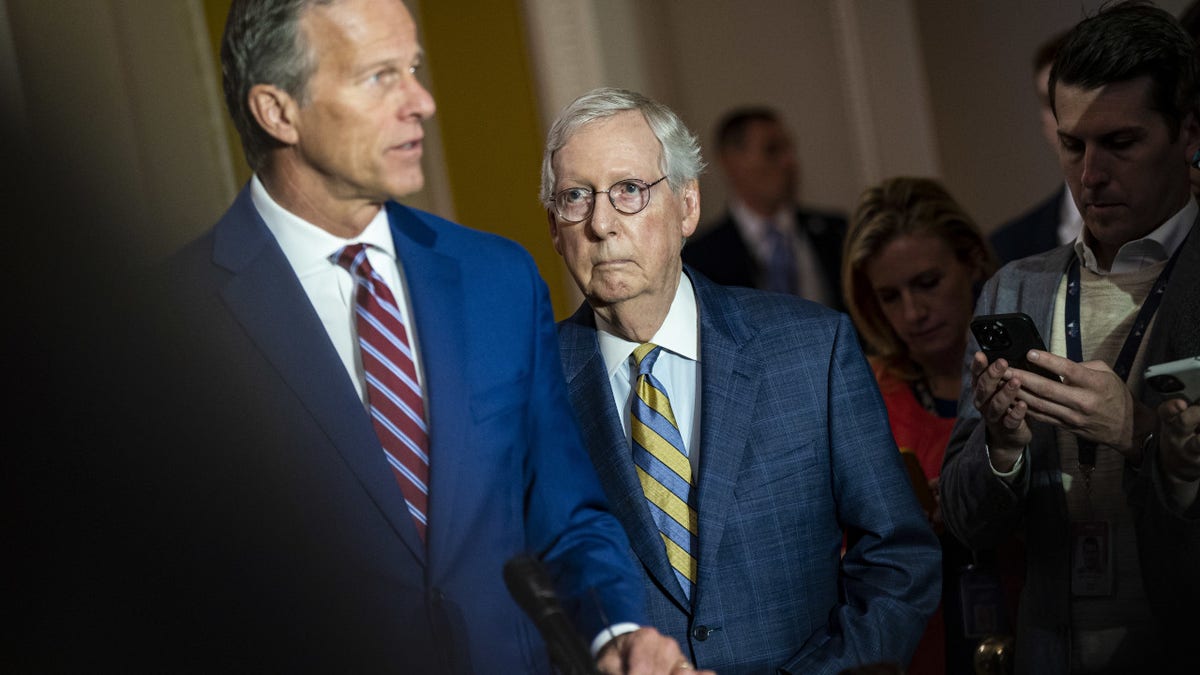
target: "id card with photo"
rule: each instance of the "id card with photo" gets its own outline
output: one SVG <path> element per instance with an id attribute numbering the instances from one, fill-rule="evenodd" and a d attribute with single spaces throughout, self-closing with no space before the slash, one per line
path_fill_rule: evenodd
<path id="1" fill-rule="evenodd" d="M 1107 596 L 1112 594 L 1114 580 L 1110 527 L 1107 521 L 1082 521 L 1072 523 L 1071 591 L 1074 596 Z"/>

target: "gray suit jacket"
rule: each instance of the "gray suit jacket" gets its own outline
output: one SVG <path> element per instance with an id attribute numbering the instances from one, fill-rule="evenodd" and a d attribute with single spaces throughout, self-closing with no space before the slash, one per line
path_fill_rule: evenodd
<path id="1" fill-rule="evenodd" d="M 643 572 L 651 624 L 679 641 L 694 664 L 723 673 L 835 673 L 854 665 L 886 660 L 906 664 L 937 602 L 940 588 L 940 548 L 909 487 L 876 384 L 847 317 L 797 297 L 715 285 L 689 268 L 698 301 L 701 366 L 701 415 L 700 464 L 694 502 L 699 514 L 698 580 L 690 603 L 669 568 L 664 548 L 639 484 L 598 345 L 593 312 L 586 304 L 558 327 L 569 396 L 611 507 L 630 536 L 631 554 Z M 843 531 L 848 535 L 848 549 L 842 558 Z"/>
<path id="2" fill-rule="evenodd" d="M 966 353 L 958 421 L 949 442 L 940 481 L 944 519 L 952 532 L 971 548 L 990 548 L 1017 531 L 1025 536 L 1028 569 L 1019 612 L 1016 652 L 1018 673 L 1066 673 L 1070 665 L 1070 544 L 1068 516 L 1053 426 L 1031 422 L 1033 436 L 1027 455 L 1026 478 L 1015 491 L 994 475 L 985 453 L 985 426 L 971 400 L 969 361 L 979 346 L 971 336 Z M 1168 509 L 1157 475 L 1157 448 L 1151 448 L 1140 468 L 1126 466 L 1126 495 L 1135 520 L 1145 589 L 1156 614 L 1168 635 L 1168 647 L 1187 644 L 1170 636 L 1196 627 L 1195 610 L 1200 604 L 1200 507 L 1195 506 L 1181 516 Z M 1021 311 L 1031 316 L 1043 336 L 1048 336 L 1053 317 L 1057 288 L 1074 251 L 1069 244 L 1006 265 L 985 286 L 976 307 L 976 315 Z M 1200 331 L 1196 319 L 1200 301 L 1200 239 L 1194 231 L 1185 244 L 1146 344 L 1147 365 L 1200 354 Z M 1145 403 L 1156 406 L 1159 400 L 1134 392 Z"/>

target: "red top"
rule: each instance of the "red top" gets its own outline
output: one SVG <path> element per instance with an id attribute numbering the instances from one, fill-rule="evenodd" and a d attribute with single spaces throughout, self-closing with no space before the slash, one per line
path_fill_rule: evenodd
<path id="1" fill-rule="evenodd" d="M 871 363 L 888 412 L 891 429 L 897 445 L 902 452 L 911 452 L 915 454 L 927 478 L 939 477 L 946 446 L 956 418 L 941 418 L 927 411 L 916 398 L 907 382 L 887 373 L 879 362 L 873 359 Z"/>

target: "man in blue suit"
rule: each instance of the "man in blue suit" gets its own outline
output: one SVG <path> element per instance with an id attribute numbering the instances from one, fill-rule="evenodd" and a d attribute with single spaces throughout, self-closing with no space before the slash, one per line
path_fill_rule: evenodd
<path id="1" fill-rule="evenodd" d="M 796 296 L 717 286 L 681 263 L 680 250 L 700 218 L 697 176 L 703 167 L 696 140 L 673 112 L 635 92 L 598 88 L 566 107 L 550 131 L 544 156 L 541 193 L 554 243 L 587 301 L 558 329 L 569 394 L 600 480 L 631 541 L 631 555 L 642 570 L 651 623 L 681 642 L 694 663 L 724 673 L 834 673 L 868 663 L 906 664 L 939 598 L 940 550 L 908 484 L 875 383 L 848 317 Z"/>
<path id="2" fill-rule="evenodd" d="M 565 395 L 547 292 L 528 254 L 508 240 L 467 229 L 392 201 L 422 188 L 422 122 L 435 113 L 434 101 L 415 77 L 422 55 L 412 18 L 401 0 L 238 0 L 231 8 L 221 49 L 226 99 L 255 175 L 214 228 L 171 260 L 173 306 L 187 332 L 188 390 L 201 392 L 180 418 L 189 451 L 172 455 L 168 528 L 187 531 L 182 550 L 164 554 L 195 578 L 170 580 L 188 616 L 163 619 L 186 630 L 167 630 L 176 665 L 205 669 L 520 673 L 549 671 L 546 645 L 505 588 L 504 562 L 529 550 L 546 564 L 573 627 L 607 672 L 666 672 L 687 665 L 676 643 L 645 625 L 641 588 L 624 552 L 628 545 L 589 464 Z"/>

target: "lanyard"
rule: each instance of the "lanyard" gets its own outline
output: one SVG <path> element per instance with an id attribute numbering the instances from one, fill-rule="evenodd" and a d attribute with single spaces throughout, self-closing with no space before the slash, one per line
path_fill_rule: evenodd
<path id="1" fill-rule="evenodd" d="M 1142 306 L 1112 368 L 1121 379 L 1127 382 L 1130 370 L 1148 326 L 1160 304 L 1173 268 L 1186 241 L 1186 236 L 1184 241 L 1180 243 L 1157 278 Z M 1080 266 L 1078 256 L 1073 256 L 1068 271 L 1068 280 L 1066 304 L 1066 333 L 1067 355 L 1070 360 L 1078 363 L 1083 361 L 1081 331 L 1081 295 Z M 1093 441 L 1078 439 L 1079 464 L 1086 472 L 1094 468 L 1097 444 Z"/>

